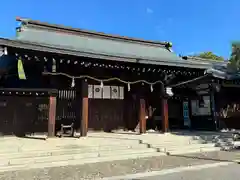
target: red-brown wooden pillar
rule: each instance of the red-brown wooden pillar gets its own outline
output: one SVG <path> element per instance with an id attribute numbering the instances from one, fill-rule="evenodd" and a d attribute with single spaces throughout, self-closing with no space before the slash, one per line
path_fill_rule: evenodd
<path id="1" fill-rule="evenodd" d="M 162 132 L 168 132 L 169 130 L 169 125 L 168 110 L 168 102 L 166 97 L 163 97 L 161 101 L 162 101 L 161 105 L 162 103 L 161 109 L 162 107 Z"/>
<path id="2" fill-rule="evenodd" d="M 48 137 L 54 137 L 55 135 L 55 130 L 56 114 L 56 110 L 57 100 L 56 95 L 52 94 L 51 94 L 49 98 L 49 111 L 48 126 Z"/>
<path id="3" fill-rule="evenodd" d="M 146 133 L 146 104 L 144 99 L 142 98 L 140 98 L 139 114 L 139 126 L 140 126 L 139 128 L 140 134 L 145 133 Z"/>
<path id="4" fill-rule="evenodd" d="M 82 96 L 82 111 L 81 116 L 82 114 L 81 121 L 81 136 L 87 136 L 88 126 L 88 105 L 89 107 L 88 98 L 88 85 L 87 81 L 82 81 L 81 86 L 82 84 L 81 88 L 82 94 L 81 92 Z"/>

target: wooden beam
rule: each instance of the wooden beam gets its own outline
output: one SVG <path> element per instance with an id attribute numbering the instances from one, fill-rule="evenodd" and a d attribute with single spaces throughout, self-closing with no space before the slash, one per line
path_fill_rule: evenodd
<path id="1" fill-rule="evenodd" d="M 161 101 L 162 101 L 162 107 L 161 105 L 162 111 L 162 132 L 168 132 L 169 130 L 169 124 L 168 109 L 168 102 L 166 98 L 164 96 Z"/>
<path id="2" fill-rule="evenodd" d="M 41 92 L 39 93 L 43 92 L 51 94 L 49 95 L 53 94 L 57 94 L 57 89 L 53 89 L 41 88 L 0 88 L 0 91 L 8 92 L 8 91 L 12 92 L 16 91 L 21 92 Z"/>
<path id="3" fill-rule="evenodd" d="M 82 109 L 81 112 L 82 110 L 81 124 L 80 122 L 81 126 L 81 136 L 87 136 L 88 126 L 88 110 L 89 106 L 88 99 L 88 84 L 87 82 L 83 80 L 81 84 L 82 84 L 82 88 L 81 86 L 82 92 Z"/>
<path id="4" fill-rule="evenodd" d="M 139 128 L 140 134 L 145 133 L 146 133 L 146 104 L 144 99 L 142 98 L 140 99 L 139 114 L 139 123 L 140 127 Z"/>
<path id="5" fill-rule="evenodd" d="M 48 137 L 54 137 L 55 135 L 55 130 L 56 114 L 56 107 L 57 101 L 56 96 L 50 96 L 49 101 L 49 111 L 48 126 Z"/>

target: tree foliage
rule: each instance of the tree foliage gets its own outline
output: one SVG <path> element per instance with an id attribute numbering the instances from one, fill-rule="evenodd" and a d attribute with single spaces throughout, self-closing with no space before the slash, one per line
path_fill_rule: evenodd
<path id="1" fill-rule="evenodd" d="M 230 63 L 228 65 L 228 69 L 232 71 L 239 71 L 240 69 L 240 43 L 233 43 L 232 46 L 232 50 L 230 59 Z"/>
<path id="2" fill-rule="evenodd" d="M 201 53 L 195 56 L 202 58 L 211 60 L 224 61 L 224 58 L 215 54 L 212 52 L 205 52 Z"/>

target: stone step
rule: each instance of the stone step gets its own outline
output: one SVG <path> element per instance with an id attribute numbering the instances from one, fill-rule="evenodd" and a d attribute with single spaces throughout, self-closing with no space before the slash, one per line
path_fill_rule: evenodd
<path id="1" fill-rule="evenodd" d="M 175 138 L 182 139 L 191 138 L 195 135 L 185 135 L 187 136 L 183 135 L 178 135 L 169 133 L 167 134 L 146 134 L 141 137 L 155 137 L 170 138 Z"/>
<path id="2" fill-rule="evenodd" d="M 142 143 L 139 143 L 125 144 L 120 142 L 116 144 L 87 144 L 73 145 L 75 144 L 71 145 L 72 144 L 67 145 L 55 146 L 50 146 L 44 149 L 45 148 L 40 148 L 36 150 L 44 150 L 59 149 L 74 149 L 87 148 L 98 149 L 102 150 L 100 149 L 105 149 L 109 147 L 109 148 L 120 147 L 136 147 L 140 145 Z M 33 147 L 24 147 L 23 146 L 22 151 L 30 151 L 35 150 L 37 149 Z"/>
<path id="3" fill-rule="evenodd" d="M 123 150 L 112 151 L 105 151 L 99 152 L 99 153 L 101 157 L 110 156 L 121 155 L 119 156 L 128 154 L 130 155 L 133 154 L 149 153 L 153 152 L 151 153 L 158 152 L 154 149 L 150 148 L 144 148 L 146 149 L 142 148 L 144 149 L 139 149 Z"/>
<path id="4" fill-rule="evenodd" d="M 58 139 L 60 138 L 49 139 L 46 141 L 48 145 L 54 146 L 58 146 L 73 145 L 73 144 L 78 145 L 83 145 L 81 146 L 88 145 L 116 145 L 120 143 L 123 144 L 127 145 L 132 144 L 139 144 L 139 140 L 137 139 L 130 139 L 112 138 L 103 138 L 105 137 L 99 138 L 92 138 L 88 137 L 86 138 L 82 138 L 74 140 L 75 139 L 66 138 Z"/>
<path id="5" fill-rule="evenodd" d="M 181 149 L 182 150 L 193 149 L 208 148 L 215 147 L 215 144 L 191 144 L 193 145 L 183 146 L 177 146 L 167 147 L 168 150 L 176 150 Z"/>
<path id="6" fill-rule="evenodd" d="M 140 140 L 147 141 L 158 141 L 163 142 L 174 141 L 178 141 L 182 142 L 194 140 L 191 138 L 180 139 L 176 138 L 158 138 L 154 137 L 156 138 L 152 137 L 154 138 L 143 138 Z"/>
<path id="7" fill-rule="evenodd" d="M 173 151 L 178 150 L 188 153 L 187 151 L 190 150 L 205 148 L 210 148 L 215 147 L 215 144 L 194 144 L 183 146 L 184 145 L 179 145 L 175 144 L 177 145 L 166 146 L 160 145 L 153 145 L 150 147 L 158 149 L 161 152 Z"/>
<path id="8" fill-rule="evenodd" d="M 16 153 L 21 152 L 21 149 L 20 148 L 15 146 L 16 147 L 4 147 L 2 148 L 1 146 L 0 150 L 0 154 L 5 153 Z"/>
<path id="9" fill-rule="evenodd" d="M 176 150 L 178 149 L 172 150 L 167 150 L 167 152 L 171 155 L 179 155 L 184 154 L 197 153 L 210 152 L 215 151 L 219 151 L 222 149 L 218 147 L 203 147 L 201 148 L 185 149 L 180 149 Z"/>
<path id="10" fill-rule="evenodd" d="M 143 152 L 145 153 L 128 154 L 119 156 L 119 155 L 109 157 L 109 156 L 104 157 L 90 158 L 83 158 L 79 159 L 58 161 L 48 162 L 37 163 L 29 164 L 11 165 L 6 165 L 8 166 L 3 165 L 2 167 L 0 164 L 0 172 L 12 171 L 16 171 L 33 169 L 48 168 L 53 167 L 68 166 L 72 166 L 77 165 L 94 163 L 103 162 L 109 162 L 118 160 L 122 160 L 135 159 L 151 157 L 166 156 L 166 154 L 165 153 L 153 152 Z M 1 165 L 1 161 L 0 163 Z"/>
<path id="11" fill-rule="evenodd" d="M 126 145 L 119 144 L 115 146 L 106 146 L 108 145 L 102 146 L 87 146 L 79 148 L 70 148 L 66 149 L 62 148 L 58 148 L 43 150 L 37 150 L 25 151 L 10 153 L 6 151 L 5 153 L 0 153 L 0 161 L 7 156 L 8 156 L 9 159 L 17 158 L 31 157 L 36 157 L 53 156 L 62 155 L 75 154 L 79 154 L 89 152 L 89 153 L 96 152 L 105 152 L 120 150 L 125 150 L 136 149 L 134 150 L 146 149 L 147 147 L 148 146 L 144 144 L 140 144 Z"/>
<path id="12" fill-rule="evenodd" d="M 127 138 L 131 139 L 132 137 L 132 139 L 139 138 L 139 137 L 144 135 L 145 134 L 133 133 L 126 132 L 123 132 L 119 133 L 94 133 L 88 134 L 88 137 L 92 138 L 96 138 L 100 137 L 100 138 L 104 137 L 108 137 L 112 138 L 113 136 L 113 138 L 117 137 L 124 138 L 127 136 Z"/>
<path id="13" fill-rule="evenodd" d="M 168 146 L 169 145 L 183 145 L 198 144 L 206 144 L 206 142 L 201 140 L 191 140 L 179 141 L 175 140 L 163 141 L 159 140 L 161 141 L 142 141 L 141 143 L 156 145 Z"/>
<path id="14" fill-rule="evenodd" d="M 145 139 L 154 137 L 154 138 L 169 139 L 180 139 L 178 140 L 192 139 L 192 136 L 185 136 L 171 135 L 160 135 L 162 134 L 158 135 L 156 134 L 154 135 L 149 135 L 141 136 L 141 138 Z"/>
<path id="15" fill-rule="evenodd" d="M 77 160 L 81 161 L 81 159 L 89 159 L 103 157 L 110 157 L 108 158 L 119 156 L 119 158 L 120 160 L 123 155 L 135 156 L 139 154 L 151 153 L 155 153 L 157 151 L 153 149 L 149 149 L 145 148 L 147 149 L 138 149 L 140 150 L 132 149 L 123 150 L 100 152 L 96 152 L 86 153 L 67 155 L 45 156 L 46 157 L 32 157 L 18 158 L 8 159 L 6 158 L 1 160 L 0 162 L 0 166 L 7 166 L 24 165 L 42 163 L 49 163 L 65 161 Z"/>
<path id="16" fill-rule="evenodd" d="M 40 142 L 37 140 L 33 141 L 26 140 L 22 143 L 18 141 L 17 142 L 7 143 L 2 143 L 0 149 L 0 154 L 2 154 L 6 152 L 10 153 L 14 153 L 27 151 L 44 150 L 58 149 L 62 149 L 70 147 L 72 149 L 83 148 L 81 147 L 89 146 L 93 147 L 100 146 L 112 146 L 112 147 L 121 145 L 122 146 L 135 146 L 139 145 L 139 140 L 126 140 L 106 139 L 78 139 L 74 140 L 69 138 L 70 139 L 63 139 L 55 138 L 53 139 L 44 141 L 40 141 Z"/>

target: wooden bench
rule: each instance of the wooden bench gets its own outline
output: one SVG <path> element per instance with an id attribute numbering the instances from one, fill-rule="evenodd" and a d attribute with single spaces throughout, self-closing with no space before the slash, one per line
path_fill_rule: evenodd
<path id="1" fill-rule="evenodd" d="M 74 123 L 72 123 L 67 125 L 65 124 L 61 124 L 61 128 L 60 137 L 63 137 L 63 135 L 69 135 L 71 137 L 75 136 L 74 135 Z M 66 130 L 70 130 L 70 133 L 66 133 Z"/>

